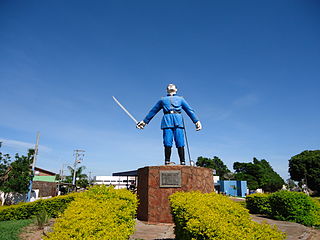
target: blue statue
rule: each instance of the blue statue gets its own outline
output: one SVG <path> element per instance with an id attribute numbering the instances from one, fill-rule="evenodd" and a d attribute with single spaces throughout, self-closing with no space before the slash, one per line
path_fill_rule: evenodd
<path id="1" fill-rule="evenodd" d="M 178 153 L 181 165 L 185 165 L 184 136 L 184 123 L 182 113 L 181 115 L 183 109 L 195 125 L 197 131 L 202 129 L 201 123 L 195 114 L 193 109 L 189 105 L 183 97 L 176 95 L 177 89 L 174 84 L 169 84 L 167 87 L 167 97 L 162 97 L 150 111 L 144 119 L 144 120 L 137 123 L 136 127 L 139 129 L 143 129 L 162 108 L 164 114 L 161 123 L 161 128 L 163 131 L 163 140 L 165 155 L 165 165 L 169 165 L 171 156 L 171 150 L 173 143 L 173 139 L 175 142 L 175 144 L 178 150 Z"/>

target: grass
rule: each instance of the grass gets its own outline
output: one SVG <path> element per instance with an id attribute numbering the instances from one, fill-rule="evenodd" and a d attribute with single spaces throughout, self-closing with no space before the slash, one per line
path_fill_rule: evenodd
<path id="1" fill-rule="evenodd" d="M 19 240 L 19 234 L 22 228 L 34 222 L 34 220 L 28 219 L 26 220 L 19 220 L 5 221 L 1 221 L 0 224 L 0 239 L 3 240 Z"/>

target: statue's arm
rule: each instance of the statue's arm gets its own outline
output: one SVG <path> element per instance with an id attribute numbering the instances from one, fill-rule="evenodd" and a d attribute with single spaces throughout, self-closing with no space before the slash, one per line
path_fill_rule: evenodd
<path id="1" fill-rule="evenodd" d="M 162 108 L 162 102 L 160 99 L 155 105 L 149 112 L 146 117 L 145 117 L 143 121 L 147 124 L 151 121 L 151 120 Z"/>
<path id="2" fill-rule="evenodd" d="M 182 108 L 190 118 L 195 125 L 196 126 L 196 130 L 198 131 L 202 129 L 202 126 L 194 111 L 184 98 L 182 98 Z"/>
<path id="3" fill-rule="evenodd" d="M 139 129 L 143 129 L 151 120 L 161 109 L 162 107 L 162 101 L 160 101 L 162 100 L 158 101 L 154 107 L 152 108 L 144 119 L 144 120 L 141 121 L 137 123 L 136 127 Z"/>
<path id="4" fill-rule="evenodd" d="M 152 108 L 144 119 L 144 120 L 141 121 L 137 123 L 136 127 L 139 129 L 143 129 L 151 120 L 162 108 L 162 102 L 160 99 L 153 108 Z"/>
<path id="5" fill-rule="evenodd" d="M 194 111 L 184 98 L 182 98 L 182 108 L 190 118 L 194 124 L 199 121 L 199 120 L 196 115 Z"/>

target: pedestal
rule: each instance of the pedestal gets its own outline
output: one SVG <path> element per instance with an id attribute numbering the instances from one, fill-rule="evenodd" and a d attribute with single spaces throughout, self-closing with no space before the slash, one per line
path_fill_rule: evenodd
<path id="1" fill-rule="evenodd" d="M 151 166 L 138 169 L 138 183 L 137 190 L 139 202 L 137 216 L 139 220 L 146 221 L 150 223 L 171 223 L 173 222 L 170 210 L 170 206 L 168 197 L 175 192 L 180 191 L 200 191 L 204 193 L 208 193 L 213 191 L 214 187 L 212 169 L 196 167 L 176 165 L 177 166 Z"/>

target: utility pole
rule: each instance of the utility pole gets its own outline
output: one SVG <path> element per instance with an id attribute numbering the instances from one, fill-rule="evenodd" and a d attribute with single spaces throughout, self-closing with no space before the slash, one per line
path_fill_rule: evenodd
<path id="1" fill-rule="evenodd" d="M 83 161 L 84 153 L 86 151 L 82 150 L 74 150 L 74 154 L 73 154 L 75 157 L 74 168 L 73 179 L 72 183 L 75 188 L 76 188 L 76 174 L 77 164 L 81 163 L 82 159 Z"/>
<path id="2" fill-rule="evenodd" d="M 92 173 L 93 172 L 89 171 L 89 185 L 91 185 L 91 175 Z"/>
<path id="3" fill-rule="evenodd" d="M 62 167 L 60 171 L 60 179 L 63 183 L 65 177 L 64 176 L 64 169 L 67 164 L 62 164 Z"/>
<path id="4" fill-rule="evenodd" d="M 59 170 L 60 179 L 59 179 L 57 191 L 60 192 L 60 186 L 62 182 L 63 184 L 64 178 L 64 168 L 66 165 L 67 164 L 62 164 L 62 166 L 61 170 Z"/>
<path id="5" fill-rule="evenodd" d="M 31 176 L 32 176 L 30 180 L 29 186 L 29 190 L 27 196 L 27 200 L 25 201 L 30 202 L 32 187 L 33 179 L 34 175 L 34 171 L 36 163 L 38 153 L 38 149 L 39 143 L 40 132 L 37 132 L 36 142 L 34 152 L 32 167 L 31 172 Z"/>

